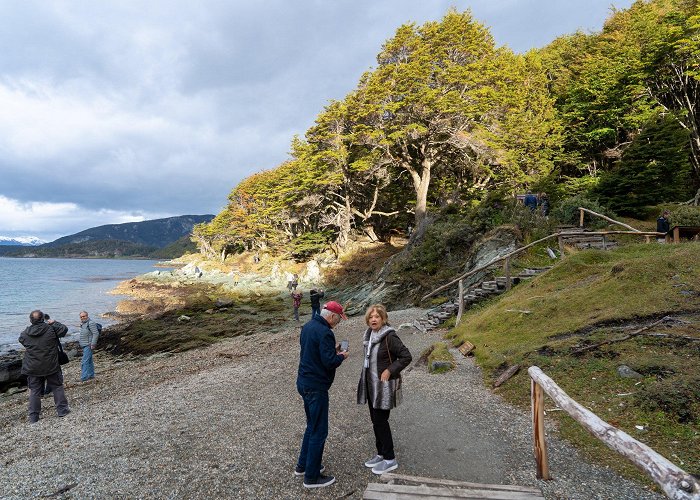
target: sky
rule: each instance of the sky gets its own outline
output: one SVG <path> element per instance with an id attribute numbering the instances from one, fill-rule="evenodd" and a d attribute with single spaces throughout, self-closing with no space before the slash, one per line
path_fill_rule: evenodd
<path id="1" fill-rule="evenodd" d="M 292 136 L 304 134 L 324 106 L 352 91 L 362 73 L 372 68 L 381 46 L 401 24 L 439 20 L 450 7 L 471 11 L 475 18 L 490 28 L 498 45 L 507 45 L 517 52 L 544 46 L 562 34 L 599 31 L 612 8 L 627 9 L 633 0 L 247 0 L 199 0 L 99 1 L 5 0 L 0 3 L 0 47 L 0 236 L 35 236 L 48 241 L 95 226 L 190 214 L 216 214 L 226 205 L 228 193 L 243 179 L 256 172 L 276 167 L 288 158 Z"/>

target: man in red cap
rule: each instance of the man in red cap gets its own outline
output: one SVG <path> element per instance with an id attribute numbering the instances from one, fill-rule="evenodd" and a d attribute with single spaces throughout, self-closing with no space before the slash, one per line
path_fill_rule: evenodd
<path id="1" fill-rule="evenodd" d="M 300 338 L 301 349 L 297 381 L 297 389 L 303 399 L 306 418 L 306 427 L 295 472 L 296 476 L 304 476 L 304 488 L 320 488 L 329 486 L 335 482 L 335 477 L 323 475 L 322 455 L 328 432 L 329 389 L 333 382 L 336 368 L 349 356 L 347 351 L 339 351 L 332 328 L 339 324 L 342 319 L 347 319 L 342 306 L 338 302 L 332 301 L 325 304 L 320 314 L 315 316 L 302 327 Z"/>

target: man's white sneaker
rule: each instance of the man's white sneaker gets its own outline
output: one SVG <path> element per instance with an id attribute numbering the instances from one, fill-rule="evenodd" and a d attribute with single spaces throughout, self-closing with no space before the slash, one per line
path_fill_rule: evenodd
<path id="1" fill-rule="evenodd" d="M 386 472 L 392 471 L 398 468 L 398 464 L 396 460 L 383 460 L 372 468 L 372 471 L 374 474 L 381 475 Z"/>

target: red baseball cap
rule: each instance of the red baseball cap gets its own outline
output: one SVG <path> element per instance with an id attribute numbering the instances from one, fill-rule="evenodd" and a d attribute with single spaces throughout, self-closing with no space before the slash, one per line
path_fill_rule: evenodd
<path id="1" fill-rule="evenodd" d="M 341 304 L 335 301 L 330 301 L 325 304 L 323 308 L 332 312 L 340 315 L 343 319 L 347 320 L 348 319 L 344 312 L 344 309 Z"/>

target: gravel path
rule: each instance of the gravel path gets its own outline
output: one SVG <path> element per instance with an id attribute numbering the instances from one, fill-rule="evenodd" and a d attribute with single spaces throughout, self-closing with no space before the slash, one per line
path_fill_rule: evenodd
<path id="1" fill-rule="evenodd" d="M 355 393 L 361 362 L 362 317 L 356 317 L 336 327 L 336 337 L 350 339 L 351 357 L 339 369 L 331 393 L 330 429 L 324 457 L 328 472 L 338 477 L 335 485 L 322 490 L 306 491 L 292 473 L 304 427 L 303 405 L 294 387 L 298 355 L 298 326 L 292 322 L 280 333 L 234 338 L 201 350 L 168 356 L 157 355 L 146 359 L 116 359 L 96 353 L 97 383 L 79 384 L 79 362 L 66 364 L 65 377 L 72 413 L 63 419 L 56 418 L 52 401 L 46 398 L 40 424 L 26 425 L 26 392 L 0 399 L 0 499 L 51 498 L 361 498 L 366 484 L 377 479 L 361 462 L 373 454 L 373 436 L 366 408 L 355 403 Z M 391 418 L 400 468 L 397 472 L 469 481 L 540 486 L 548 499 L 634 499 L 661 498 L 603 468 L 586 464 L 570 446 L 552 437 L 547 440 L 553 481 L 535 481 L 528 414 L 507 404 L 484 388 L 478 368 L 455 351 L 458 367 L 445 375 L 428 375 L 425 366 L 410 366 L 404 377 L 404 405 L 393 411 Z M 404 328 L 399 334 L 417 360 L 422 350 L 439 339 L 439 333 L 423 334 Z M 411 322 L 424 311 L 413 309 L 389 313 L 393 326 Z"/>

